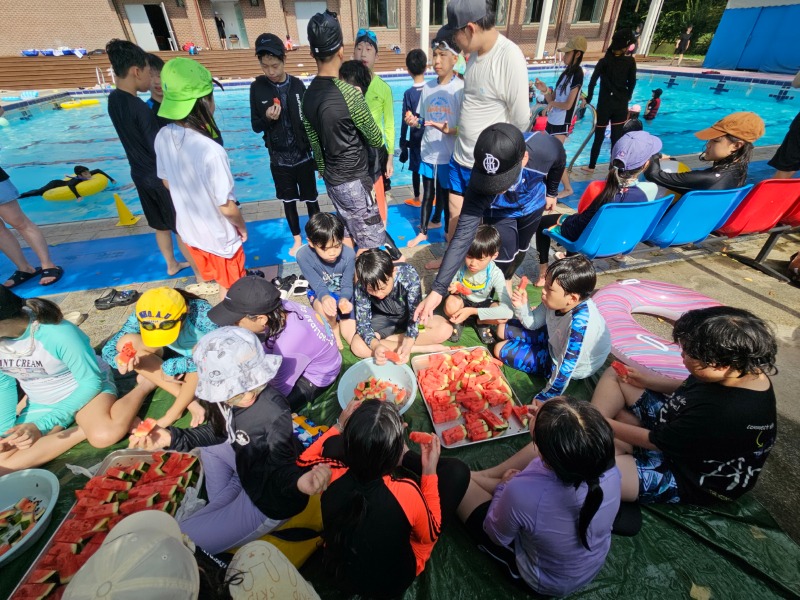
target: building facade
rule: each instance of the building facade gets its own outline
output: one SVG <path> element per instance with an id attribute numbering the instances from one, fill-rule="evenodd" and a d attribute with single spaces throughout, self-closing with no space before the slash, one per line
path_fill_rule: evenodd
<path id="1" fill-rule="evenodd" d="M 45 49 L 62 47 L 94 49 L 103 47 L 108 40 L 117 37 L 134 41 L 149 51 L 176 50 L 191 42 L 202 48 L 220 50 L 224 44 L 229 48 L 250 48 L 260 33 L 271 32 L 283 37 L 290 35 L 295 44 L 306 45 L 306 25 L 312 15 L 326 8 L 336 12 L 341 20 L 346 44 L 352 44 L 359 28 L 368 27 L 376 32 L 382 50 L 398 45 L 404 53 L 419 45 L 419 28 L 420 0 L 168 0 L 161 2 L 142 0 L 0 0 L 0 55 L 18 55 L 22 49 Z M 545 50 L 550 53 L 572 36 L 581 35 L 588 39 L 590 52 L 601 52 L 607 47 L 622 0 L 552 0 L 552 7 Z M 498 29 L 521 46 L 527 56 L 533 57 L 545 0 L 494 0 L 497 8 Z M 428 0 L 430 4 L 430 37 L 446 20 L 446 0 Z"/>

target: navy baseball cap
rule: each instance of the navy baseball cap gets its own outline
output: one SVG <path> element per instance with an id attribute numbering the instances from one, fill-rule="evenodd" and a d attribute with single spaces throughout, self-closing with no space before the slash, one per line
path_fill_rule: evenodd
<path id="1" fill-rule="evenodd" d="M 474 163 L 469 183 L 469 189 L 480 194 L 489 195 L 497 195 L 506 191 L 518 180 L 522 167 L 521 163 L 526 150 L 526 144 L 522 132 L 511 124 L 505 123 L 497 123 L 486 128 L 479 136 L 474 149 Z"/>

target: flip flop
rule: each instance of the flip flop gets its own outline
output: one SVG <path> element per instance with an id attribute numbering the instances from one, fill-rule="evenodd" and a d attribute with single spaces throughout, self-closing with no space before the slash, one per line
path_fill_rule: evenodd
<path id="1" fill-rule="evenodd" d="M 59 281 L 62 277 L 64 272 L 62 267 L 57 266 L 55 267 L 46 269 L 42 269 L 40 273 L 40 285 L 45 286 L 52 285 Z M 44 284 L 41 280 L 48 277 L 54 277 L 53 281 Z"/>
<path id="2" fill-rule="evenodd" d="M 447 340 L 452 343 L 457 343 L 460 339 L 464 326 L 463 324 L 459 323 L 457 324 L 453 324 L 453 332 Z"/>
<path id="3" fill-rule="evenodd" d="M 139 291 L 131 290 L 120 292 L 115 289 L 109 289 L 100 297 L 93 302 L 97 310 L 108 310 L 112 308 L 131 305 L 139 299 L 140 295 Z"/>
<path id="4" fill-rule="evenodd" d="M 29 273 L 24 271 L 17 270 L 7 279 L 13 281 L 12 285 L 6 287 L 10 289 L 28 281 L 33 278 L 42 274 L 42 270 L 39 266 L 33 273 Z"/>
<path id="5" fill-rule="evenodd" d="M 305 279 L 301 277 L 296 280 L 293 285 L 290 292 L 290 296 L 296 296 L 305 295 L 309 287 L 309 282 Z"/>
<path id="6" fill-rule="evenodd" d="M 497 341 L 491 330 L 490 326 L 480 325 L 476 325 L 475 329 L 482 343 L 488 346 L 493 344 Z"/>
<path id="7" fill-rule="evenodd" d="M 202 282 L 200 283 L 191 284 L 186 286 L 185 290 L 190 293 L 201 296 L 207 296 L 214 295 L 219 293 L 219 284 L 212 282 Z"/>

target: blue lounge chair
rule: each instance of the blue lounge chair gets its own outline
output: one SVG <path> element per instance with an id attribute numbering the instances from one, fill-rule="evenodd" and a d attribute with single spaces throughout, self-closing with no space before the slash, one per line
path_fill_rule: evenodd
<path id="1" fill-rule="evenodd" d="M 670 205 L 674 196 L 670 195 L 650 202 L 624 203 L 610 203 L 601 207 L 578 239 L 573 242 L 550 230 L 545 230 L 545 234 L 553 239 L 570 252 L 580 253 L 591 259 L 630 253 L 637 244 L 649 237 L 659 221 Z"/>
<path id="2" fill-rule="evenodd" d="M 747 185 L 743 187 L 726 190 L 708 190 L 687 192 L 669 209 L 659 222 L 651 235 L 645 240 L 662 248 L 700 242 L 706 238 L 710 233 L 723 225 L 742 201 L 753 186 Z"/>

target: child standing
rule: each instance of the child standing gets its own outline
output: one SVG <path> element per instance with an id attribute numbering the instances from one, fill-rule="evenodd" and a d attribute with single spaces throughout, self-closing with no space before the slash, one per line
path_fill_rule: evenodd
<path id="1" fill-rule="evenodd" d="M 159 175 L 171 192 L 176 211 L 176 226 L 205 279 L 217 281 L 221 300 L 231 285 L 245 274 L 243 242 L 247 241 L 247 229 L 234 194 L 234 182 L 226 150 L 213 139 L 220 134 L 213 115 L 215 109 L 212 78 L 209 71 L 199 63 L 191 59 L 180 57 L 168 61 L 162 72 L 162 84 L 166 93 L 158 115 L 174 121 L 159 132 L 155 142 Z"/>
<path id="2" fill-rule="evenodd" d="M 359 255 L 355 263 L 356 281 L 355 293 L 356 333 L 351 343 L 351 352 L 361 358 L 374 356 L 378 364 L 385 363 L 385 351 L 393 351 L 399 354 L 401 361 L 408 362 L 412 349 L 416 352 L 438 352 L 446 348 L 440 344 L 452 334 L 452 326 L 443 317 L 436 315 L 429 320 L 424 330 L 420 331 L 417 323 L 413 319 L 414 312 L 421 299 L 421 282 L 418 274 L 412 265 L 404 263 L 394 265 L 388 253 L 376 248 Z"/>
<path id="3" fill-rule="evenodd" d="M 459 53 L 454 40 L 454 34 L 445 28 L 441 28 L 432 42 L 433 66 L 438 78 L 424 84 L 418 108 L 410 114 L 404 110 L 404 123 L 423 131 L 420 171 L 423 179 L 423 195 L 420 213 L 420 232 L 407 245 L 413 247 L 426 240 L 429 222 L 435 227 L 440 225 L 443 213 L 446 225 L 449 221 L 449 194 L 450 184 L 449 165 L 455 146 L 463 94 L 464 82 L 453 73 Z M 436 213 L 432 215 L 434 198 L 436 202 Z"/>
<path id="4" fill-rule="evenodd" d="M 318 213 L 310 218 L 305 228 L 308 244 L 299 249 L 296 258 L 303 276 L 309 283 L 308 298 L 315 311 L 326 320 L 335 334 L 338 349 L 344 349 L 340 336 L 349 343 L 355 333 L 355 322 L 353 318 L 353 284 L 355 269 L 355 253 L 353 249 L 343 244 L 344 232 L 344 225 L 338 215 L 327 213 Z"/>
<path id="5" fill-rule="evenodd" d="M 170 121 L 157 115 L 163 101 L 163 89 L 161 83 L 161 73 L 165 63 L 160 57 L 152 53 L 147 53 L 147 62 L 150 69 L 150 97 L 146 102 L 155 115 L 160 127 L 167 125 Z"/>
<path id="6" fill-rule="evenodd" d="M 656 118 L 661 105 L 661 96 L 663 92 L 662 88 L 657 88 L 652 91 L 652 98 L 646 103 L 644 119 L 647 120 L 652 120 Z"/>
<path id="7" fill-rule="evenodd" d="M 448 341 L 457 342 L 460 338 L 464 321 L 472 316 L 477 317 L 477 332 L 482 342 L 488 345 L 496 342 L 488 325 L 504 323 L 514 315 L 504 275 L 494 262 L 499 253 L 501 241 L 498 231 L 490 225 L 480 225 L 467 254 L 465 263 L 459 270 L 449 287 L 444 309 L 445 314 L 454 325 L 452 335 Z M 500 302 L 493 301 L 496 293 Z M 470 294 L 462 293 L 464 287 Z"/>
<path id="8" fill-rule="evenodd" d="M 596 285 L 596 273 L 591 261 L 579 254 L 552 263 L 547 269 L 541 304 L 532 312 L 528 304 L 526 290 L 514 289 L 512 301 L 517 319 L 498 326 L 498 336 L 505 339 L 494 347 L 495 356 L 513 368 L 548 378 L 548 383 L 533 399 L 546 400 L 563 394 L 572 378 L 578 379 L 587 378 L 602 366 L 611 349 L 610 336 L 605 321 L 590 296 Z"/>
<path id="9" fill-rule="evenodd" d="M 174 253 L 172 241 L 172 232 L 177 231 L 175 208 L 169 191 L 157 175 L 156 158 L 154 143 L 160 128 L 157 118 L 144 102 L 138 98 L 137 93 L 150 91 L 151 71 L 148 65 L 146 53 L 138 46 L 128 41 L 115 39 L 106 44 L 106 51 L 116 77 L 116 88 L 108 95 L 108 113 L 124 149 L 131 168 L 131 177 L 137 191 L 148 225 L 156 231 L 157 245 L 167 264 L 167 273 L 171 276 L 190 266 L 190 262 L 178 262 Z M 177 241 L 182 253 L 189 259 L 190 255 L 179 235 Z M 198 281 L 202 281 L 201 274 L 192 266 Z"/>
<path id="10" fill-rule="evenodd" d="M 723 306 L 688 311 L 675 322 L 673 338 L 680 346 L 689 377 L 683 381 L 644 373 L 628 366 L 626 375 L 618 376 L 611 367 L 602 375 L 591 402 L 611 424 L 615 437 L 629 449 L 616 458 L 622 476 L 622 501 L 707 504 L 735 500 L 754 487 L 767 458 L 776 441 L 777 421 L 775 392 L 768 375 L 774 374 L 777 346 L 774 335 L 764 321 L 746 310 Z"/>
<path id="11" fill-rule="evenodd" d="M 382 184 L 376 181 L 378 200 L 382 217 L 386 222 L 386 203 L 388 199 L 386 195 L 391 188 L 390 182 L 393 172 L 393 165 L 395 138 L 395 129 L 392 91 L 390 86 L 381 78 L 375 74 L 374 67 L 378 57 L 378 46 L 376 34 L 368 29 L 359 29 L 356 36 L 353 59 L 360 61 L 371 71 L 372 79 L 369 87 L 365 92 L 365 99 L 371 114 L 382 134 L 383 144 L 380 150 L 380 162 L 382 170 Z M 381 204 L 381 194 L 384 198 Z"/>
<path id="12" fill-rule="evenodd" d="M 293 239 L 293 244 L 289 251 L 289 256 L 295 256 L 302 244 L 297 201 L 305 204 L 309 217 L 319 212 L 314 164 L 310 144 L 302 122 L 302 104 L 306 89 L 301 80 L 285 72 L 285 46 L 275 34 L 266 33 L 260 35 L 256 42 L 256 55 L 264 75 L 257 77 L 250 87 L 251 126 L 254 132 L 261 133 L 270 156 L 270 168 L 274 182 L 277 198 L 282 201 L 286 217 Z"/>
<path id="13" fill-rule="evenodd" d="M 321 464 L 310 470 L 301 469 L 296 462 L 299 455 L 299 442 L 292 434 L 292 417 L 285 397 L 270 384 L 281 363 L 281 357 L 266 355 L 255 334 L 237 327 L 223 327 L 206 336 L 198 342 L 193 354 L 198 370 L 197 396 L 208 405 L 210 422 L 193 429 L 156 426 L 147 437 L 130 437 L 130 446 L 148 449 L 163 448 L 184 452 L 200 447 L 209 503 L 180 522 L 181 530 L 209 554 L 217 554 L 263 536 L 306 508 L 310 496 L 322 492 L 330 478 L 330 468 Z"/>
<path id="14" fill-rule="evenodd" d="M 401 125 L 400 140 L 399 144 L 401 151 L 399 159 L 401 163 L 409 162 L 409 169 L 412 174 L 412 183 L 414 198 L 405 202 L 413 206 L 420 206 L 420 151 L 423 132 L 420 128 L 409 129 L 408 125 L 404 119 Z M 423 50 L 413 49 L 406 57 L 406 70 L 413 79 L 413 85 L 404 92 L 401 113 L 405 116 L 409 111 L 419 118 L 418 110 L 420 97 L 424 83 L 424 75 L 427 65 L 427 58 Z"/>
<path id="15" fill-rule="evenodd" d="M 516 581 L 520 579 L 541 595 L 563 597 L 589 583 L 603 567 L 610 548 L 612 526 L 620 504 L 620 474 L 614 463 L 614 437 L 610 427 L 599 411 L 584 401 L 562 395 L 545 403 L 535 402 L 530 408 L 533 412 L 530 429 L 533 442 L 507 461 L 491 469 L 473 473 L 469 488 L 458 510 L 459 515 L 482 551 L 504 564 Z"/>
<path id="16" fill-rule="evenodd" d="M 301 456 L 300 465 L 329 464 L 332 470 L 331 483 L 321 498 L 325 545 L 324 562 L 344 591 L 372 598 L 395 598 L 401 596 L 424 569 L 443 527 L 452 519 L 469 483 L 469 469 L 459 459 L 440 457 L 441 445 L 435 434 L 429 443 L 421 444 L 420 454 L 404 449 L 404 421 L 394 403 L 369 400 L 364 402 L 352 401 L 341 414 L 337 425 L 333 427 Z M 400 466 L 419 477 L 417 481 L 396 472 Z"/>

